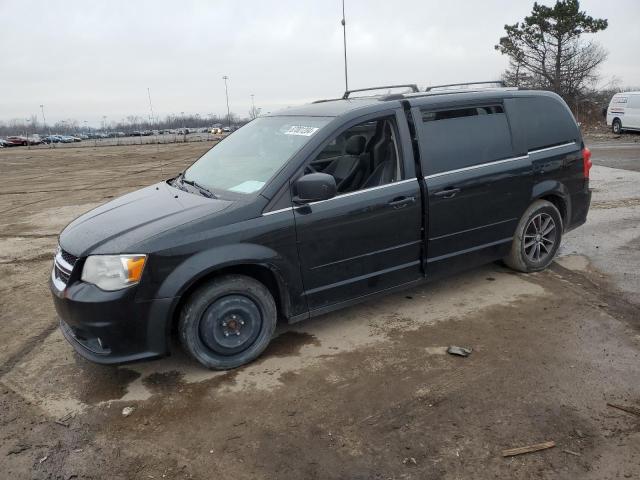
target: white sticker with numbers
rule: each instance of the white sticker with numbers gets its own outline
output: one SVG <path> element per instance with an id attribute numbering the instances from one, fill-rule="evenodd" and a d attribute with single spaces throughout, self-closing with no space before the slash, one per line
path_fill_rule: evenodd
<path id="1" fill-rule="evenodd" d="M 300 126 L 290 126 L 288 130 L 283 133 L 289 135 L 309 136 L 313 135 L 319 129 L 318 127 Z"/>

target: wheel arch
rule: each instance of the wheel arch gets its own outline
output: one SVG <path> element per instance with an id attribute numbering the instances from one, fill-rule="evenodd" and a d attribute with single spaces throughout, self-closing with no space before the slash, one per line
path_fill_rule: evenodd
<path id="1" fill-rule="evenodd" d="M 184 262 L 169 275 L 159 290 L 161 295 L 174 297 L 174 301 L 169 312 L 166 323 L 167 343 L 177 323 L 180 311 L 184 303 L 189 297 L 200 285 L 217 277 L 228 274 L 236 274 L 248 276 L 264 284 L 274 298 L 279 318 L 290 318 L 291 307 L 290 296 L 283 274 L 276 264 L 277 253 L 263 246 L 250 244 L 243 244 L 208 250 L 194 255 Z M 211 259 L 225 260 L 212 263 Z"/>
<path id="2" fill-rule="evenodd" d="M 556 206 L 560 212 L 563 224 L 563 230 L 565 230 L 571 217 L 571 210 L 570 195 L 566 186 L 560 182 L 556 181 L 544 181 L 534 187 L 531 203 L 537 200 L 544 200 L 548 201 Z"/>

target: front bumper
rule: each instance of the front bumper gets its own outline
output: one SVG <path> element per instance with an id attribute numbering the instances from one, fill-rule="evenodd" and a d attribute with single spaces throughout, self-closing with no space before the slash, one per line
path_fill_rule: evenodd
<path id="1" fill-rule="evenodd" d="M 168 328 L 174 298 L 170 298 L 141 301 L 136 299 L 136 287 L 110 292 L 104 291 L 93 285 L 80 281 L 72 282 L 62 290 L 51 280 L 50 286 L 62 333 L 69 342 L 80 355 L 94 362 L 104 364 L 117 364 L 158 357 L 168 354 Z"/>

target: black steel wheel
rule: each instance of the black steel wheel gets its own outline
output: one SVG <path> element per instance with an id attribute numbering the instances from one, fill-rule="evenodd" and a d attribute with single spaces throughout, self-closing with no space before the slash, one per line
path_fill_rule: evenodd
<path id="1" fill-rule="evenodd" d="M 275 329 L 277 317 L 275 302 L 269 290 L 261 283 L 250 277 L 239 275 L 226 275 L 208 282 L 197 289 L 188 299 L 181 312 L 179 327 L 180 338 L 184 349 L 195 359 L 208 368 L 213 369 L 227 369 L 234 368 L 252 361 L 262 353 L 268 344 Z"/>
<path id="2" fill-rule="evenodd" d="M 562 218 L 557 208 L 553 203 L 543 200 L 536 200 L 527 210 L 522 217 L 516 229 L 510 252 L 504 260 L 509 267 L 522 272 L 531 272 L 543 270 L 553 261 L 561 242 L 563 227 Z"/>

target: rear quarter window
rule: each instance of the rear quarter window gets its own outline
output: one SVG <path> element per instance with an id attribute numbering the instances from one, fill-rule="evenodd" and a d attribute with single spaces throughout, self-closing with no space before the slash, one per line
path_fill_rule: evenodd
<path id="1" fill-rule="evenodd" d="M 506 103 L 507 110 L 512 128 L 518 144 L 522 144 L 525 150 L 530 151 L 577 141 L 580 137 L 578 127 L 569 109 L 560 99 L 544 96 L 534 97 L 518 97 Z"/>
<path id="2" fill-rule="evenodd" d="M 496 104 L 474 106 L 463 106 L 454 108 L 434 110 L 420 109 L 421 120 L 418 129 L 425 174 L 429 175 L 477 165 L 511 157 L 513 153 L 509 125 L 502 105 Z"/>

